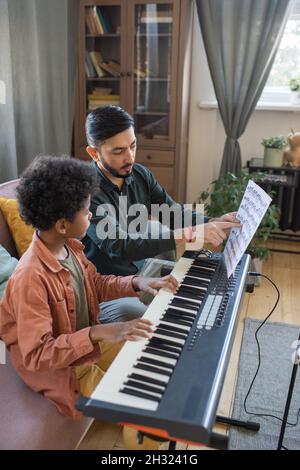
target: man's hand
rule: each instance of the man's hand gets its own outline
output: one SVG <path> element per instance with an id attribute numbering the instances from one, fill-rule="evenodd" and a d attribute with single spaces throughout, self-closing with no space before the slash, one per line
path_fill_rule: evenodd
<path id="1" fill-rule="evenodd" d="M 176 279 L 171 275 L 166 276 L 161 278 L 154 278 L 139 276 L 134 277 L 132 281 L 133 287 L 136 291 L 142 291 L 150 294 L 154 296 L 158 293 L 158 289 L 162 288 L 172 291 L 170 292 L 175 292 L 178 287 L 178 283 Z"/>
<path id="2" fill-rule="evenodd" d="M 229 233 L 232 228 L 239 227 L 241 226 L 240 222 L 230 222 L 218 221 L 209 222 L 204 225 L 204 242 L 212 244 L 214 247 L 218 247 L 227 238 Z"/>
<path id="3" fill-rule="evenodd" d="M 96 325 L 92 326 L 90 330 L 90 338 L 92 343 L 95 344 L 100 341 L 114 342 L 125 341 L 137 341 L 143 339 L 151 338 L 153 331 L 152 327 L 153 325 L 149 320 L 145 319 L 136 319 L 130 321 L 113 323 Z M 101 313 L 100 315 L 100 321 L 101 319 Z"/>

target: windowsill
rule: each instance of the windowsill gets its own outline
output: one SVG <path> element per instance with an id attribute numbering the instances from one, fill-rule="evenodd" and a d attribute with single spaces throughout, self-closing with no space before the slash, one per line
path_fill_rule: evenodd
<path id="1" fill-rule="evenodd" d="M 255 111 L 284 111 L 299 112 L 300 110 L 300 105 L 285 104 L 281 103 L 271 102 L 261 102 L 256 105 Z M 200 109 L 218 109 L 218 105 L 216 101 L 204 101 L 197 104 Z"/>

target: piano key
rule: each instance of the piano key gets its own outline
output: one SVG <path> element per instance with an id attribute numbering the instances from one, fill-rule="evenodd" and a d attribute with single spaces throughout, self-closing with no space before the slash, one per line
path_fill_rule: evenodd
<path id="1" fill-rule="evenodd" d="M 144 369 L 139 368 L 135 369 L 133 364 L 132 370 L 129 370 L 127 375 L 125 376 L 123 381 L 124 381 L 128 378 L 134 378 L 130 375 L 135 374 L 142 375 L 150 379 L 156 380 L 160 382 L 163 382 L 165 387 L 166 387 L 168 383 L 170 378 L 168 376 L 154 372 Z"/>
<path id="2" fill-rule="evenodd" d="M 146 342 L 146 348 L 149 344 L 149 346 L 155 349 L 161 350 L 169 352 L 173 354 L 180 354 L 181 352 L 181 348 L 171 346 L 167 345 L 162 342 L 158 341 L 153 341 L 149 340 L 147 344 Z"/>
<path id="3" fill-rule="evenodd" d="M 191 321 L 185 320 L 181 320 L 180 317 L 175 317 L 171 315 L 167 314 L 165 314 L 162 318 L 163 321 L 168 323 L 173 324 L 179 325 L 186 326 L 190 328 L 193 324 L 194 321 L 192 319 Z"/>
<path id="4" fill-rule="evenodd" d="M 136 390 L 131 389 L 127 387 L 125 387 L 119 391 L 121 392 L 119 393 L 124 393 L 130 395 L 131 395 L 149 400 L 160 402 L 161 397 L 154 395 L 150 394 Z"/>
<path id="5" fill-rule="evenodd" d="M 185 326 L 179 326 L 171 325 L 167 323 L 164 322 L 164 320 L 161 320 L 159 324 L 159 327 L 163 327 L 166 329 L 170 329 L 171 331 L 175 331 L 181 333 L 189 333 L 190 330 L 191 329 Z"/>
<path id="6" fill-rule="evenodd" d="M 172 372 L 167 371 L 167 370 L 152 366 L 142 363 L 137 362 L 134 366 L 134 369 L 139 369 L 147 371 L 161 375 L 171 376 L 172 374 Z"/>
<path id="7" fill-rule="evenodd" d="M 164 389 L 162 388 L 154 387 L 150 385 L 146 384 L 142 382 L 130 379 L 123 384 L 126 385 L 130 386 L 134 388 L 139 388 L 148 391 L 163 395 L 164 392 Z"/>
<path id="8" fill-rule="evenodd" d="M 183 287 L 190 287 L 194 289 L 201 290 L 205 292 L 207 291 L 207 287 L 197 286 L 193 286 L 189 284 L 183 283 L 180 285 Z"/>
<path id="9" fill-rule="evenodd" d="M 159 349 L 156 349 L 152 347 L 147 347 L 142 350 L 142 351 L 146 353 L 148 353 L 147 352 L 157 356 L 162 357 L 162 356 L 167 358 L 178 359 L 179 355 L 179 354 L 170 353 Z"/>
<path id="10" fill-rule="evenodd" d="M 138 357 L 138 362 L 144 362 L 144 363 L 159 367 L 161 367 L 173 370 L 175 365 L 169 364 L 165 363 L 167 362 L 156 360 L 158 359 L 151 359 L 150 357 L 142 356 L 139 359 Z"/>
<path id="11" fill-rule="evenodd" d="M 195 317 L 197 313 L 198 312 L 198 308 L 196 307 L 192 309 L 190 308 L 185 308 L 176 306 L 172 306 L 172 309 L 175 310 L 188 313 L 193 314 L 194 314 Z"/>
<path id="12" fill-rule="evenodd" d="M 189 282 L 195 287 L 199 286 L 198 282 L 205 284 L 206 284 L 208 287 L 211 281 L 212 280 L 206 278 L 202 278 L 198 276 L 197 277 L 192 275 L 186 274 L 184 278 L 183 279 L 181 284 L 184 282 Z"/>
<path id="13" fill-rule="evenodd" d="M 195 299 L 193 299 L 184 294 L 182 294 L 178 295 L 177 292 L 174 296 L 172 303 L 173 301 L 174 303 L 174 299 L 177 299 L 183 301 L 179 303 L 183 303 L 186 305 L 191 305 L 191 307 L 196 307 L 200 305 L 202 300 L 194 298 Z M 187 300 L 188 299 L 190 300 Z M 193 305 L 194 304 L 196 305 Z"/>
<path id="14" fill-rule="evenodd" d="M 180 347 L 181 346 L 182 348 L 185 342 L 185 340 L 184 339 L 176 338 L 173 336 L 167 335 L 166 332 L 162 333 L 159 332 L 159 333 L 155 331 L 155 332 L 151 339 L 155 338 L 156 339 L 161 339 L 167 343 L 165 344 L 167 344 Z"/>
<path id="15" fill-rule="evenodd" d="M 169 340 L 163 337 L 159 337 L 159 335 L 156 335 L 156 334 L 151 337 L 151 340 L 149 340 L 149 344 L 154 343 L 165 344 L 163 345 L 173 346 L 179 349 L 180 348 L 181 350 L 183 346 L 182 341 L 180 344 L 178 339 L 178 341 Z"/>
<path id="16" fill-rule="evenodd" d="M 159 360 L 168 366 L 174 367 L 176 364 L 179 356 L 175 358 L 167 358 L 161 350 L 160 353 Z M 153 354 L 151 354 L 151 352 L 142 351 L 140 357 L 146 357 L 153 360 L 158 360 L 158 356 Z M 140 359 L 141 358 L 137 359 L 140 360 Z"/>
<path id="17" fill-rule="evenodd" d="M 167 329 L 161 328 L 160 327 L 155 329 L 155 333 L 157 336 L 157 334 L 171 338 L 182 339 L 184 342 L 188 335 L 187 334 L 174 332 Z"/>
<path id="18" fill-rule="evenodd" d="M 133 373 L 128 376 L 128 377 L 134 379 L 142 381 L 148 383 L 154 384 L 160 386 L 164 388 L 167 384 L 166 382 L 162 381 L 156 379 L 142 374 Z"/>

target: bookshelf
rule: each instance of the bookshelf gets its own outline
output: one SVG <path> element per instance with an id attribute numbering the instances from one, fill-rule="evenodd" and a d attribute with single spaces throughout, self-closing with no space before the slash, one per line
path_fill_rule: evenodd
<path id="1" fill-rule="evenodd" d="M 80 26 L 78 80 L 75 126 L 74 130 L 75 156 L 84 159 L 90 159 L 85 151 L 86 143 L 84 126 L 87 113 L 95 108 L 109 104 L 119 105 L 133 115 L 138 144 L 137 161 L 149 167 L 168 192 L 179 201 L 184 201 L 185 193 L 186 165 L 188 125 L 189 94 L 193 0 L 84 0 L 80 0 Z"/>

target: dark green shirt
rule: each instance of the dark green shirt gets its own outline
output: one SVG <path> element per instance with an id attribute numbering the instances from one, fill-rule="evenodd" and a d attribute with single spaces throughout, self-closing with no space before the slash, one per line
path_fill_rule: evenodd
<path id="1" fill-rule="evenodd" d="M 85 246 L 85 253 L 88 259 L 93 262 L 99 272 L 103 274 L 129 275 L 136 274 L 146 258 L 150 258 L 165 252 L 176 249 L 173 235 L 174 223 L 173 216 L 167 224 L 160 218 L 164 225 L 168 225 L 169 229 L 163 233 L 169 237 L 163 239 L 162 229 L 157 238 L 149 238 L 150 224 L 146 225 L 143 236 L 134 236 L 126 231 L 139 216 L 139 213 L 123 215 L 119 213 L 120 196 L 124 204 L 125 201 L 122 195 L 127 197 L 125 213 L 134 204 L 143 204 L 146 212 L 151 213 L 151 205 L 155 204 L 160 205 L 165 204 L 170 207 L 176 204 L 175 202 L 160 185 L 150 171 L 145 167 L 139 164 L 134 164 L 131 176 L 125 179 L 121 190 L 115 185 L 102 173 L 97 165 L 93 163 L 97 171 L 99 179 L 99 192 L 92 198 L 91 205 L 92 219 L 86 237 L 82 240 Z M 108 221 L 106 228 L 111 227 L 112 237 L 104 239 L 99 234 L 99 226 L 105 227 L 104 221 Z M 192 225 L 203 222 L 203 216 L 192 212 Z M 101 205 L 101 214 L 99 214 L 99 205 L 110 204 L 114 210 L 107 215 Z M 183 214 L 190 211 L 185 211 L 182 205 L 177 204 L 179 207 L 182 221 Z"/>
<path id="2" fill-rule="evenodd" d="M 83 273 L 80 265 L 76 258 L 71 251 L 67 249 L 69 255 L 64 260 L 60 260 L 60 264 L 67 269 L 70 273 L 71 277 L 71 281 L 74 293 L 76 309 L 76 329 L 77 331 L 90 326 L 88 306 L 84 281 Z"/>

